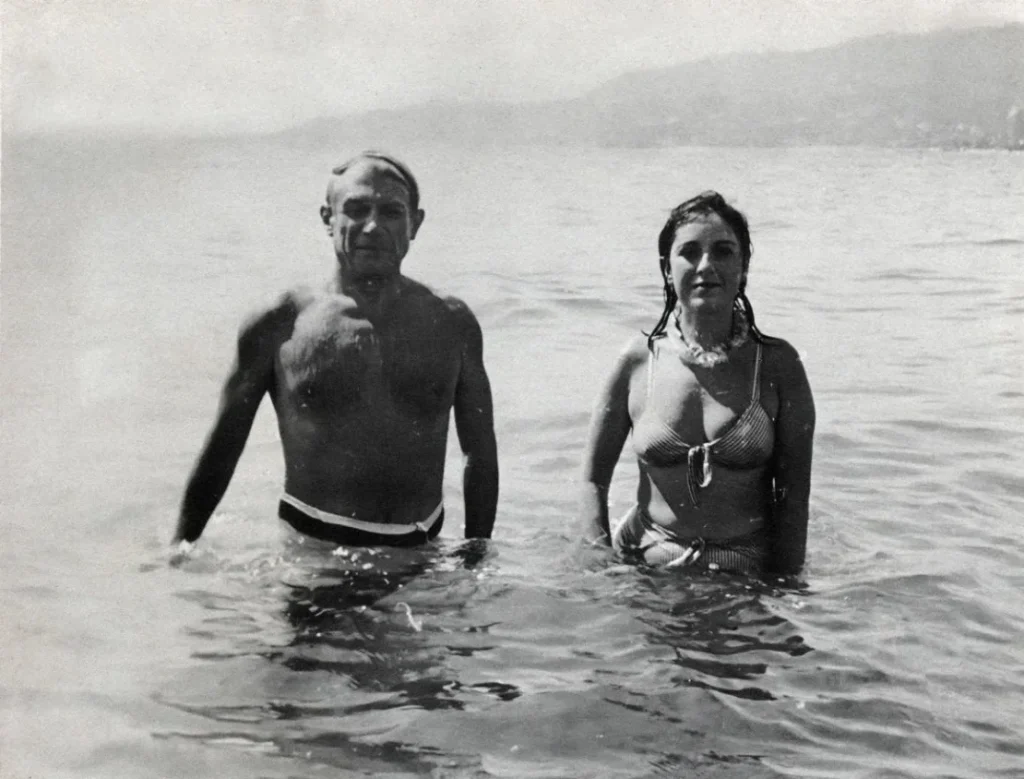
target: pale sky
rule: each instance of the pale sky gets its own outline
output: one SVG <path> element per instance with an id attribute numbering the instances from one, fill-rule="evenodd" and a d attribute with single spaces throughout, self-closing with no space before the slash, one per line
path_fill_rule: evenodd
<path id="1" fill-rule="evenodd" d="M 3 0 L 3 109 L 5 130 L 26 130 L 71 127 L 160 129 L 171 132 L 191 129 L 260 131 L 294 125 L 309 118 L 437 100 L 495 100 L 516 102 L 576 96 L 623 72 L 671 65 L 726 52 L 807 49 L 881 32 L 919 32 L 944 27 L 1024 21 L 1024 0 L 406 0 L 69 0 Z"/>

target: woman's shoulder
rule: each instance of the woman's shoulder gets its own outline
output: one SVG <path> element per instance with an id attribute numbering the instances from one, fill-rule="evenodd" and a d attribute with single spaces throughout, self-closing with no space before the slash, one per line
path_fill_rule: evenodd
<path id="1" fill-rule="evenodd" d="M 791 343 L 783 338 L 765 336 L 760 339 L 762 350 L 763 369 L 768 376 L 785 384 L 787 377 L 806 375 L 801 354 Z"/>
<path id="2" fill-rule="evenodd" d="M 637 334 L 629 338 L 621 348 L 618 357 L 618 364 L 625 367 L 634 368 L 642 364 L 646 364 L 650 352 L 650 348 L 647 335 L 642 334 Z"/>
<path id="3" fill-rule="evenodd" d="M 621 346 L 616 356 L 609 378 L 612 383 L 627 385 L 636 371 L 646 364 L 648 352 L 647 337 L 642 335 L 637 335 L 632 337 Z"/>
<path id="4" fill-rule="evenodd" d="M 799 353 L 791 343 L 785 339 L 777 337 L 760 334 L 758 340 L 762 346 L 762 350 L 764 359 L 780 360 L 799 359 Z"/>

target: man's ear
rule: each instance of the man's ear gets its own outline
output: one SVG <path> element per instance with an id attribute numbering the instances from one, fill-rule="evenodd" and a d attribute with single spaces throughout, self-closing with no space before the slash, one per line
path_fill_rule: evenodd
<path id="1" fill-rule="evenodd" d="M 331 207 L 328 205 L 322 205 L 320 208 L 320 216 L 323 223 L 326 226 L 329 234 L 331 229 L 331 221 L 333 214 Z"/>
<path id="2" fill-rule="evenodd" d="M 422 209 L 418 209 L 411 217 L 412 226 L 410 239 L 415 239 L 417 233 L 425 218 L 425 211 Z"/>

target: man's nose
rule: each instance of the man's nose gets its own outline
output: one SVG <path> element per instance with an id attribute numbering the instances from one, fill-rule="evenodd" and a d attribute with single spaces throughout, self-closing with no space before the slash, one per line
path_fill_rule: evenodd
<path id="1" fill-rule="evenodd" d="M 368 233 L 376 230 L 378 226 L 379 214 L 376 209 L 372 209 L 363 223 L 363 231 Z"/>

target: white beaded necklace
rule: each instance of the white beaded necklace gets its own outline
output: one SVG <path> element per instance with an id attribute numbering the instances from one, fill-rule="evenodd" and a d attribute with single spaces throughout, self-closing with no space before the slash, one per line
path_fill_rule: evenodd
<path id="1" fill-rule="evenodd" d="M 682 344 L 680 355 L 683 362 L 706 368 L 711 368 L 728 361 L 730 352 L 740 347 L 747 342 L 749 335 L 749 325 L 745 312 L 739 307 L 733 309 L 733 316 L 730 337 L 728 341 L 706 348 L 699 345 L 689 343 L 682 331 L 677 311 L 674 318 L 676 329 L 680 337 Z"/>

